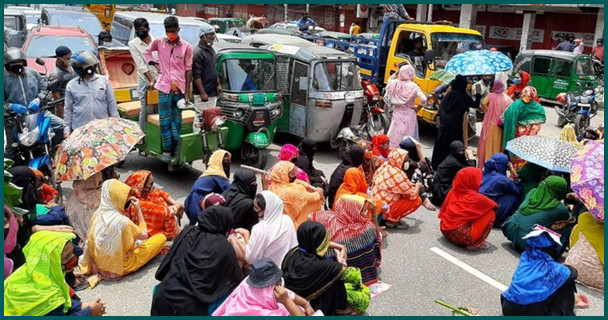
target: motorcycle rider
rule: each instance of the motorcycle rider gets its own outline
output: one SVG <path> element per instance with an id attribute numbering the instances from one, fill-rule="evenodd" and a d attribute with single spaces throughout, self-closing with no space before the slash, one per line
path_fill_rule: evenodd
<path id="1" fill-rule="evenodd" d="M 4 109 L 24 116 L 28 111 L 32 113 L 38 112 L 48 93 L 47 88 L 47 82 L 35 69 L 27 67 L 27 63 L 25 54 L 21 49 L 14 47 L 10 47 L 4 53 L 5 72 L 4 73 Z M 58 145 L 61 141 L 64 124 L 63 120 L 47 110 L 48 111 L 44 111 L 44 116 L 50 119 L 50 124 L 56 134 L 53 140 L 53 145 Z M 5 158 L 15 158 L 17 150 L 12 144 L 18 140 L 16 128 L 8 128 L 5 126 L 8 141 L 5 153 Z"/>
<path id="2" fill-rule="evenodd" d="M 78 76 L 67 83 L 65 94 L 65 111 L 64 118 L 65 122 L 64 135 L 66 139 L 73 130 L 97 119 L 105 119 L 111 117 L 119 118 L 118 114 L 116 100 L 112 87 L 108 78 L 97 74 L 96 69 L 100 63 L 96 56 L 90 51 L 83 51 L 83 52 L 73 55 L 71 59 L 72 67 Z"/>

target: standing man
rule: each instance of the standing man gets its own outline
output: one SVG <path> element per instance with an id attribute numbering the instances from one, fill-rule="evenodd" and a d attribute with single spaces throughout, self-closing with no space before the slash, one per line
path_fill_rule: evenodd
<path id="1" fill-rule="evenodd" d="M 181 129 L 181 111 L 177 106 L 177 102 L 182 99 L 191 100 L 190 92 L 190 88 L 192 80 L 192 68 L 193 50 L 191 45 L 187 41 L 182 41 L 178 34 L 180 30 L 178 19 L 174 16 L 169 16 L 164 19 L 164 25 L 166 33 L 166 37 L 158 38 L 152 41 L 146 53 L 146 61 L 151 65 L 159 65 L 161 74 L 154 86 L 159 92 L 159 111 L 161 135 L 163 148 L 163 160 L 169 162 L 173 154 L 178 143 Z M 154 61 L 153 52 L 158 52 L 158 62 Z"/>
<path id="2" fill-rule="evenodd" d="M 389 19 L 394 19 L 398 20 L 401 19 L 412 20 L 416 20 L 410 16 L 409 15 L 407 11 L 404 7 L 403 4 L 383 4 L 384 12 L 384 20 Z"/>
<path id="3" fill-rule="evenodd" d="M 596 43 L 597 45 L 593 47 L 592 52 L 593 57 L 594 57 L 599 60 L 603 63 L 604 61 L 604 53 L 603 38 L 599 38 Z"/>
<path id="4" fill-rule="evenodd" d="M 128 45 L 131 55 L 137 66 L 138 80 L 138 93 L 141 106 L 139 117 L 139 125 L 144 134 L 146 130 L 146 115 L 151 111 L 147 109 L 147 91 L 154 89 L 155 82 L 158 75 L 158 71 L 156 67 L 147 63 L 146 58 L 146 52 L 154 39 L 152 37 L 149 33 L 150 30 L 148 21 L 144 18 L 136 18 L 133 23 L 135 30 L 136 37 L 129 41 Z M 158 61 L 158 55 L 155 51 L 153 54 L 154 61 Z"/>
<path id="5" fill-rule="evenodd" d="M 584 43 L 582 39 L 576 39 L 575 42 L 575 48 L 573 49 L 573 53 L 578 54 L 576 55 L 580 55 L 583 53 L 584 49 Z"/>
<path id="6" fill-rule="evenodd" d="M 73 56 L 71 60 L 72 66 L 78 76 L 68 82 L 65 92 L 64 137 L 67 138 L 73 130 L 82 126 L 94 120 L 101 119 L 106 119 L 112 117 L 119 118 L 116 100 L 113 90 L 108 77 L 97 74 L 96 71 L 100 62 L 94 54 L 90 51 L 84 51 Z"/>
<path id="7" fill-rule="evenodd" d="M 202 104 L 212 98 L 216 97 L 221 94 L 222 88 L 217 76 L 216 53 L 212 46 L 215 39 L 215 31 L 214 27 L 208 24 L 203 24 L 199 30 L 199 43 L 194 49 L 192 70 L 195 96 L 194 97 L 194 102 L 197 107 L 197 113 L 195 121 L 195 126 L 194 130 L 198 130 L 198 128 L 203 121 L 201 111 L 203 108 Z"/>
<path id="8" fill-rule="evenodd" d="M 27 67 L 26 58 L 25 54 L 21 49 L 14 47 L 9 47 L 4 53 L 4 64 L 5 68 L 4 77 L 4 110 L 23 115 L 28 112 L 33 113 L 38 112 L 48 93 L 47 88 L 47 83 L 39 73 L 35 69 Z M 44 112 L 45 117 L 50 119 L 50 123 L 57 136 L 54 140 L 54 144 L 61 143 L 61 133 L 64 124 L 62 119 L 48 111 Z M 5 128 L 8 140 L 5 154 L 5 158 L 10 158 L 15 156 L 16 149 L 12 147 L 12 143 L 17 139 L 14 128 Z"/>
<path id="9" fill-rule="evenodd" d="M 573 51 L 575 47 L 574 40 L 574 36 L 570 35 L 567 39 L 566 41 L 562 41 L 555 49 L 555 50 L 562 51 L 573 52 Z"/>
<path id="10" fill-rule="evenodd" d="M 70 61 L 72 54 L 71 50 L 65 46 L 58 46 L 55 51 L 57 60 L 54 68 L 49 76 L 49 83 L 48 88 L 52 93 L 54 101 L 65 97 L 65 90 L 68 82 L 77 76 L 70 65 Z M 56 115 L 62 119 L 64 116 L 64 106 L 63 104 L 56 107 Z"/>
<path id="11" fill-rule="evenodd" d="M 300 34 L 310 34 L 310 28 L 312 25 L 313 31 L 319 25 L 313 20 L 309 17 L 309 13 L 308 12 L 304 12 L 302 13 L 302 17 L 301 19 L 297 21 L 297 32 Z"/>
<path id="12" fill-rule="evenodd" d="M 360 31 L 361 31 L 361 27 L 355 22 L 353 22 L 349 31 L 350 35 L 355 36 L 359 35 Z"/>

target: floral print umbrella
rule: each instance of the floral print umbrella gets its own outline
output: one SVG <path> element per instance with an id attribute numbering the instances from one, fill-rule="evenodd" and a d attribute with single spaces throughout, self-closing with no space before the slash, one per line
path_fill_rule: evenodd
<path id="1" fill-rule="evenodd" d="M 579 149 L 573 145 L 555 138 L 540 136 L 523 136 L 507 142 L 507 150 L 525 160 L 552 170 L 566 173 L 570 172 L 570 161 Z"/>
<path id="2" fill-rule="evenodd" d="M 106 168 L 123 160 L 135 145 L 144 135 L 136 122 L 117 118 L 110 118 L 93 121 L 77 129 L 59 146 L 53 163 L 57 181 L 85 180 Z"/>
<path id="3" fill-rule="evenodd" d="M 604 222 L 604 145 L 603 141 L 589 141 L 571 160 L 571 187 L 585 205 L 592 215 L 599 221 Z"/>
<path id="4" fill-rule="evenodd" d="M 445 70 L 457 74 L 465 76 L 482 75 L 489 75 L 509 70 L 513 67 L 511 60 L 507 56 L 500 52 L 495 52 L 487 50 L 472 50 L 453 56 L 446 65 Z"/>

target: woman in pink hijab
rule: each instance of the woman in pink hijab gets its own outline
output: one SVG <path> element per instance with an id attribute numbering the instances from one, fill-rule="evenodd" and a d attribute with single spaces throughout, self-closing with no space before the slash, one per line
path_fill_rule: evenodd
<path id="1" fill-rule="evenodd" d="M 486 159 L 488 159 L 494 154 L 502 152 L 502 148 L 503 132 L 501 119 L 503 114 L 513 101 L 505 92 L 506 86 L 503 80 L 498 79 L 494 81 L 491 93 L 482 100 L 482 109 L 485 113 L 477 151 L 478 159 L 478 167 L 482 169 Z"/>
<path id="2" fill-rule="evenodd" d="M 16 245 L 16 241 L 18 228 L 18 223 L 16 219 L 10 210 L 5 204 L 4 209 L 4 228 L 5 232 L 4 245 L 4 280 L 12 273 L 14 265 L 13 260 L 7 257 L 7 254 L 11 253 L 14 249 Z"/>
<path id="3" fill-rule="evenodd" d="M 299 149 L 295 145 L 289 144 L 285 144 L 281 149 L 277 157 L 278 161 L 276 162 L 285 161 L 291 162 L 295 164 L 299 156 Z M 310 180 L 306 172 L 296 167 L 297 176 L 296 179 L 310 183 Z M 272 171 L 276 164 L 275 165 L 268 171 Z"/>
<path id="4" fill-rule="evenodd" d="M 397 79 L 389 82 L 384 98 L 394 109 L 391 124 L 387 134 L 390 139 L 390 149 L 395 149 L 399 148 L 399 143 L 407 136 L 411 136 L 418 140 L 418 135 L 417 112 L 426 102 L 426 97 L 418 85 L 414 82 L 415 72 L 414 68 L 410 65 L 404 65 L 399 70 Z M 419 98 L 418 107 L 416 105 L 416 98 Z"/>

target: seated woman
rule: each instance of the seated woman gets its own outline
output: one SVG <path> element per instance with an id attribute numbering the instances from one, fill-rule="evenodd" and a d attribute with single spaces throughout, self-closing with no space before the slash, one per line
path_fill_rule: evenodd
<path id="1" fill-rule="evenodd" d="M 46 183 L 44 175 L 40 170 L 32 169 L 35 174 L 36 178 L 36 185 L 38 192 L 38 203 L 51 206 L 55 204 L 59 203 L 59 192 L 51 186 Z"/>
<path id="2" fill-rule="evenodd" d="M 314 310 L 321 310 L 325 316 L 338 315 L 355 315 L 366 310 L 369 305 L 370 299 L 369 289 L 361 283 L 361 275 L 357 268 L 345 267 L 347 255 L 345 247 L 329 241 L 330 235 L 321 223 L 309 221 L 302 224 L 297 230 L 298 246 L 290 250 L 284 259 L 282 266 L 285 287 L 308 300 Z M 324 257 L 329 249 L 335 250 L 340 263 Z"/>
<path id="3" fill-rule="evenodd" d="M 382 135 L 377 135 L 373 137 L 372 138 L 373 150 L 373 154 L 378 157 L 380 157 L 384 160 L 388 159 L 388 157 L 391 151 L 390 146 L 390 139 L 387 135 L 381 134 Z"/>
<path id="4" fill-rule="evenodd" d="M 308 215 L 313 212 L 321 209 L 324 201 L 323 190 L 317 187 L 315 192 L 309 192 L 305 186 L 296 182 L 296 168 L 293 163 L 285 161 L 280 161 L 270 173 L 270 178 L 273 183 L 269 186 L 269 190 L 274 193 L 283 201 L 285 208 L 285 213 L 289 215 L 294 221 L 296 228 L 305 221 Z"/>
<path id="5" fill-rule="evenodd" d="M 185 207 L 185 211 L 190 221 L 190 225 L 194 225 L 198 221 L 198 217 L 202 211 L 200 204 L 202 199 L 207 195 L 211 193 L 217 193 L 221 194 L 227 190 L 230 186 L 229 178 L 230 174 L 231 155 L 229 152 L 222 150 L 216 150 L 211 156 L 207 164 L 207 168 L 194 184 L 184 203 Z"/>
<path id="6" fill-rule="evenodd" d="M 316 152 L 316 143 L 313 139 L 305 138 L 299 145 L 300 154 L 297 159 L 296 166 L 305 172 L 309 176 L 310 180 L 310 184 L 315 187 L 325 188 L 328 182 L 323 171 L 319 170 L 314 167 L 313 159 Z"/>
<path id="7" fill-rule="evenodd" d="M 578 216 L 578 223 L 573 229 L 570 238 L 570 249 L 564 263 L 577 269 L 579 273 L 577 281 L 588 287 L 599 290 L 603 292 L 604 288 L 604 223 L 597 220 L 587 211 Z"/>
<path id="8" fill-rule="evenodd" d="M 178 224 L 178 219 L 180 219 L 184 210 L 183 204 L 176 202 L 168 193 L 154 188 L 154 176 L 150 171 L 140 170 L 132 174 L 125 182 L 131 189 L 135 197 L 139 199 L 140 203 L 140 207 L 147 226 L 147 233 L 151 236 L 161 233 L 171 240 L 176 238 L 180 231 Z M 125 213 L 135 224 L 139 224 L 137 209 L 131 205 Z"/>
<path id="9" fill-rule="evenodd" d="M 503 234 L 511 241 L 514 248 L 519 251 L 524 251 L 526 248 L 526 241 L 521 238 L 531 232 L 535 225 L 540 225 L 546 228 L 550 228 L 561 234 L 562 251 L 556 253 L 556 257 L 562 254 L 564 249 L 568 244 L 572 227 L 570 225 L 574 220 L 568 209 L 562 202 L 567 192 L 567 183 L 565 179 L 557 176 L 550 176 L 539 184 L 538 188 L 531 190 L 524 201 L 519 208 L 502 226 Z"/>
<path id="10" fill-rule="evenodd" d="M 376 226 L 366 218 L 367 212 L 365 205 L 367 201 L 363 197 L 356 195 L 345 195 L 337 199 L 333 211 L 319 211 L 312 214 L 309 220 L 321 223 L 327 228 L 330 235 L 330 241 L 337 243 L 345 247 L 347 251 L 347 265 L 353 267 L 359 268 L 361 272 L 363 284 L 368 286 L 378 281 L 378 273 L 377 268 L 380 264 L 381 260 L 381 241 L 378 236 Z M 331 257 L 335 254 L 330 251 L 325 257 Z"/>
<path id="11" fill-rule="evenodd" d="M 517 176 L 518 176 L 522 186 L 522 193 L 520 196 L 520 201 L 521 203 L 532 189 L 538 188 L 539 184 L 543 181 L 548 170 L 545 168 L 533 163 L 528 162 L 518 171 Z"/>
<path id="12" fill-rule="evenodd" d="M 246 263 L 249 267 L 256 261 L 263 258 L 269 258 L 277 265 L 281 265 L 284 257 L 288 251 L 297 245 L 296 230 L 292 219 L 284 213 L 283 201 L 276 195 L 269 191 L 263 191 L 255 197 L 253 206 L 256 213 L 261 221 L 252 228 L 251 235 L 246 229 L 236 229 L 235 232 L 239 233 L 243 236 L 244 240 L 243 244 L 237 249 L 237 257 L 243 256 Z"/>
<path id="13" fill-rule="evenodd" d="M 408 163 L 409 168 L 405 171 L 409 179 L 414 183 L 419 182 L 423 184 L 424 188 L 420 194 L 424 207 L 431 211 L 436 211 L 436 208 L 432 204 L 430 199 L 431 193 L 430 187 L 432 186 L 432 181 L 434 178 L 434 174 L 430 164 L 430 159 L 424 157 L 422 150 L 422 145 L 415 139 L 407 135 L 399 144 L 399 148 L 403 149 L 408 152 Z M 429 188 L 426 187 L 425 182 L 426 180 Z"/>
<path id="14" fill-rule="evenodd" d="M 74 190 L 68 197 L 65 204 L 65 210 L 71 224 L 76 231 L 76 233 L 80 239 L 85 239 L 89 231 L 91 218 L 98 208 L 101 200 L 101 188 L 103 175 L 102 173 L 98 173 L 85 180 L 80 180 L 74 181 L 72 186 Z"/>
<path id="15" fill-rule="evenodd" d="M 13 260 L 6 256 L 10 254 L 15 248 L 17 244 L 17 239 L 18 223 L 15 217 L 10 209 L 5 205 L 4 208 L 4 279 L 6 279 L 13 271 L 14 264 Z"/>
<path id="16" fill-rule="evenodd" d="M 257 180 L 255 174 L 251 170 L 239 169 L 233 174 L 233 181 L 229 189 L 222 194 L 226 201 L 225 206 L 231 209 L 233 216 L 233 228 L 235 229 L 242 228 L 251 231 L 253 226 L 258 223 L 258 217 L 254 209 L 253 201 L 257 191 Z"/>
<path id="17" fill-rule="evenodd" d="M 409 163 L 407 161 L 408 155 L 407 151 L 400 149 L 394 149 L 389 155 L 388 159 L 377 171 L 374 177 L 374 183 L 372 187 L 372 197 L 381 200 L 389 206 L 388 213 L 384 213 L 382 219 L 387 227 L 397 228 L 395 227 L 407 228 L 406 224 L 400 220 L 418 209 L 422 204 L 422 200 L 420 194 L 423 188 L 421 183 L 412 183 L 407 176 L 404 165 Z"/>
<path id="18" fill-rule="evenodd" d="M 503 315 L 508 316 L 574 316 L 575 298 L 576 287 L 575 283 L 578 273 L 576 269 L 562 264 L 554 260 L 555 252 L 560 251 L 560 235 L 541 227 L 536 227 L 528 233 L 523 241 L 527 241 L 527 249 L 521 255 L 519 264 L 512 278 L 511 283 L 507 290 L 501 294 L 501 300 Z"/>
<path id="19" fill-rule="evenodd" d="M 509 161 L 508 156 L 502 153 L 497 153 L 487 160 L 484 167 L 482 183 L 479 192 L 497 203 L 499 208 L 496 211 L 496 218 L 493 223 L 494 228 L 500 228 L 505 221 L 516 211 L 520 204 L 521 191 L 522 189 L 520 184 L 513 181 L 506 176 L 507 168 L 513 176 L 516 176 L 515 171 Z"/>
<path id="20" fill-rule="evenodd" d="M 253 263 L 250 275 L 243 281 L 239 285 L 213 314 L 215 316 L 312 316 L 314 312 L 308 301 L 289 290 L 284 288 L 282 282 L 282 277 L 283 273 L 275 263 L 270 259 L 266 258 L 262 258 Z"/>
<path id="21" fill-rule="evenodd" d="M 299 149 L 295 146 L 291 144 L 285 144 L 280 150 L 277 156 L 278 161 L 283 161 L 292 162 L 295 166 L 297 163 L 300 152 Z M 296 179 L 308 183 L 310 182 L 309 176 L 305 171 L 300 168 L 296 166 L 296 170 L 297 176 L 296 174 Z M 278 164 L 278 162 L 271 167 L 270 171 L 272 171 Z M 270 180 L 269 185 L 273 182 Z"/>
<path id="22" fill-rule="evenodd" d="M 362 165 L 364 161 L 365 153 L 366 153 L 364 149 L 358 145 L 353 145 L 346 153 L 341 155 L 342 159 L 341 163 L 339 164 L 331 175 L 329 184 L 327 190 L 327 203 L 330 208 L 334 206 L 333 205 L 337 191 L 342 184 L 344 180 L 345 173 L 349 168 L 354 167 L 358 167 Z"/>
<path id="23" fill-rule="evenodd" d="M 433 186 L 433 192 L 432 203 L 437 206 L 441 206 L 451 187 L 452 187 L 452 183 L 458 171 L 466 167 L 475 167 L 476 165 L 475 157 L 471 151 L 465 148 L 463 143 L 459 141 L 453 141 L 450 145 L 450 153 L 438 166 L 434 177 Z"/>
<path id="24" fill-rule="evenodd" d="M 211 315 L 229 295 L 233 288 L 237 286 L 244 277 L 233 248 L 226 238 L 227 234 L 232 226 L 232 215 L 229 208 L 218 206 L 211 206 L 198 216 L 198 225 L 186 227 L 180 234 L 158 268 L 154 278 L 161 282 L 153 296 L 151 311 L 151 316 L 204 316 Z"/>
<path id="25" fill-rule="evenodd" d="M 457 173 L 453 183 L 453 187 L 449 192 L 439 212 L 440 224 L 440 228 L 443 235 L 451 242 L 457 245 L 465 247 L 470 250 L 481 249 L 487 249 L 489 246 L 485 241 L 491 231 L 495 217 L 495 211 L 498 206 L 495 202 L 478 192 L 482 179 L 482 174 L 481 170 L 472 167 L 463 169 Z"/>
<path id="26" fill-rule="evenodd" d="M 161 233 L 148 238 L 148 228 L 142 213 L 138 199 L 134 197 L 129 186 L 115 179 L 110 179 L 103 183 L 100 206 L 91 219 L 91 226 L 87 238 L 85 252 L 81 266 L 81 270 L 87 274 L 98 274 L 104 279 L 117 280 L 128 274 L 135 272 L 156 256 L 163 248 L 166 242 L 166 236 Z M 123 210 L 128 209 L 128 206 L 133 206 L 137 213 L 139 223 L 138 226 L 123 214 Z M 136 246 L 136 240 L 144 241 Z"/>
<path id="27" fill-rule="evenodd" d="M 71 297 L 71 290 L 65 280 L 64 272 L 72 272 L 79 262 L 73 251 L 74 247 L 70 241 L 76 236 L 72 233 L 63 232 L 41 231 L 33 234 L 29 242 L 23 249 L 26 257 L 26 263 L 7 278 L 4 283 L 4 316 L 100 316 L 106 313 L 105 305 L 98 299 L 93 302 L 83 303 Z"/>

